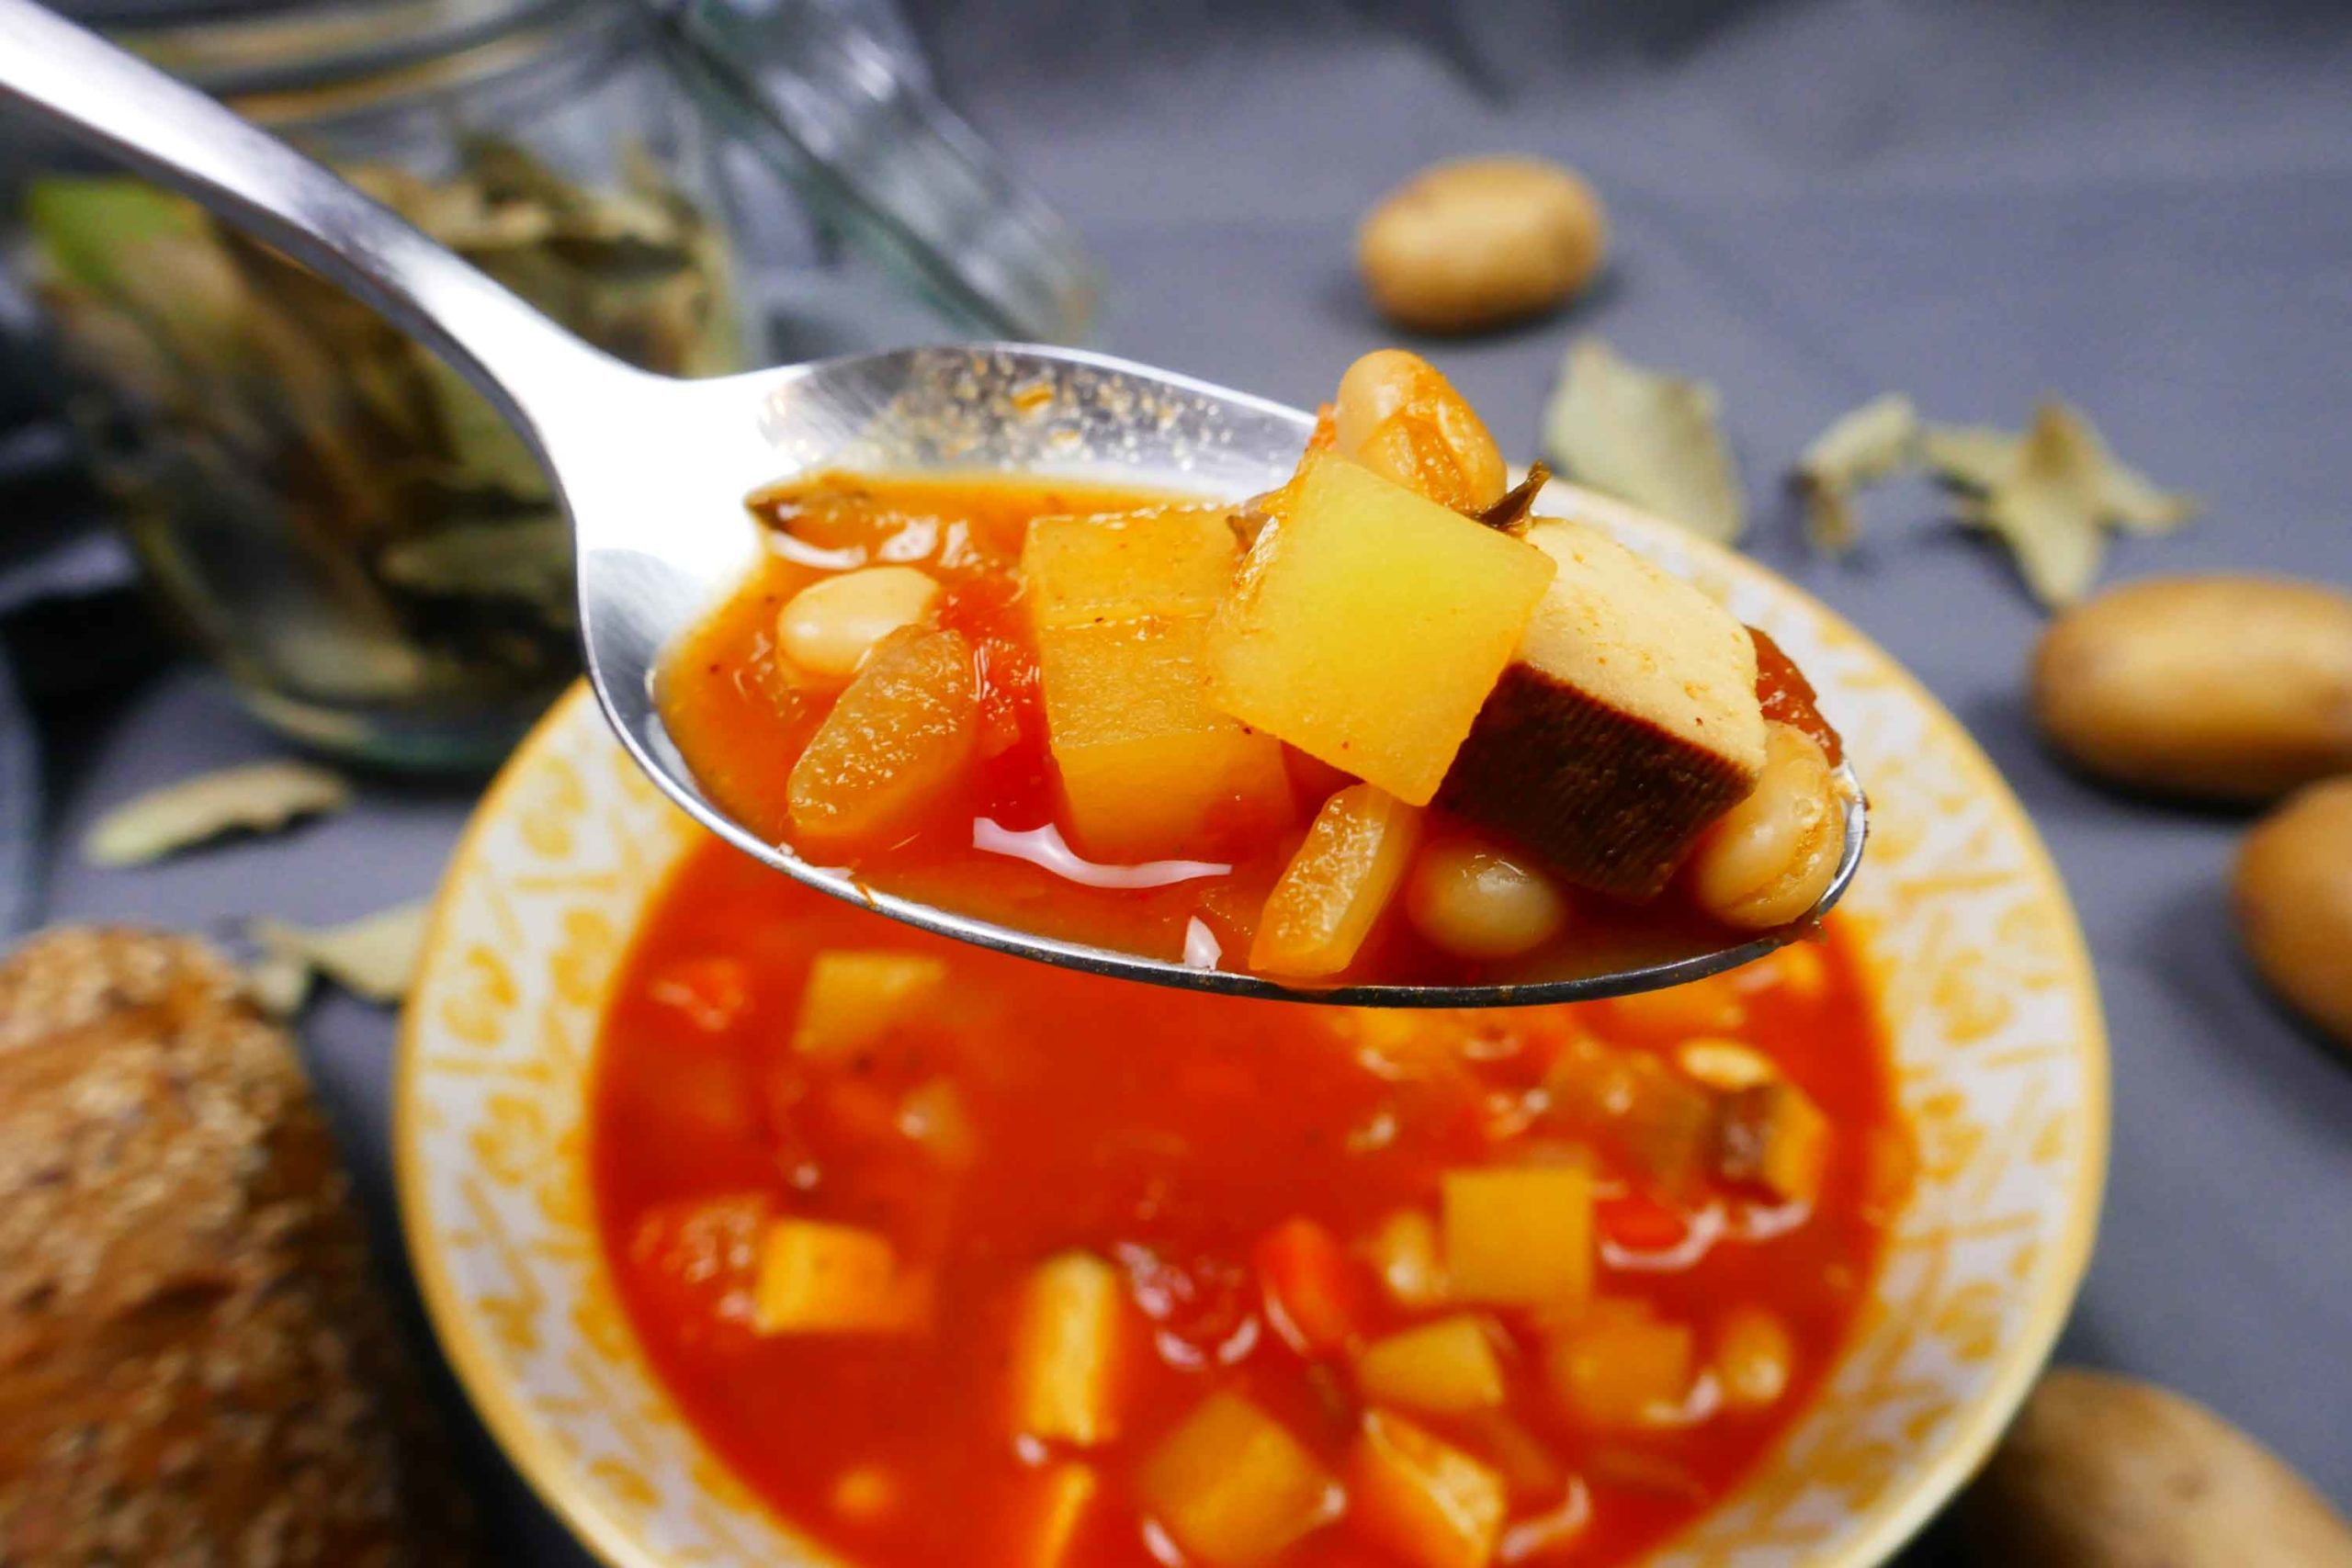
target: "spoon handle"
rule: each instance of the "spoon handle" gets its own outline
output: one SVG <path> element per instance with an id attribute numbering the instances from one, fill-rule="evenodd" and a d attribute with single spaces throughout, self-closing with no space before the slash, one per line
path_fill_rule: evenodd
<path id="1" fill-rule="evenodd" d="M 0 0 L 0 108 L 16 106 L 193 198 L 235 227 L 336 282 L 438 354 L 522 428 L 538 434 L 528 410 L 578 398 L 582 380 L 625 367 L 556 326 L 515 296 L 322 166 L 198 90 L 28 0 Z"/>

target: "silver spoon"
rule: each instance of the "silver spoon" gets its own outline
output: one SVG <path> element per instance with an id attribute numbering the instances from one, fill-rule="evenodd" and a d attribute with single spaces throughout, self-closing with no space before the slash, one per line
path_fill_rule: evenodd
<path id="1" fill-rule="evenodd" d="M 1363 985 L 1316 989 L 1034 935 L 863 886 L 847 871 L 813 865 L 731 820 L 704 795 L 664 731 L 652 695 L 663 650 L 744 577 L 763 548 L 743 502 L 752 491 L 807 468 L 1015 469 L 1236 498 L 1265 491 L 1289 475 L 1312 423 L 1306 414 L 1254 397 L 1096 355 L 1011 344 L 897 350 L 698 382 L 639 372 L 582 343 L 384 208 L 207 96 L 27 0 L 0 0 L 0 97 L 116 156 L 342 286 L 447 360 L 526 435 L 554 478 L 573 525 L 587 674 L 611 724 L 637 761 L 687 813 L 743 852 L 817 889 L 960 941 L 1093 973 L 1235 995 L 1391 1006 L 1489 1006 L 1592 998 L 1668 987 L 1745 964 L 1785 943 L 1796 927 L 1714 950 L 1636 955 L 1605 966 L 1468 987 Z M 1851 773 L 1841 863 L 1816 915 L 1841 897 L 1861 858 L 1867 810 Z"/>

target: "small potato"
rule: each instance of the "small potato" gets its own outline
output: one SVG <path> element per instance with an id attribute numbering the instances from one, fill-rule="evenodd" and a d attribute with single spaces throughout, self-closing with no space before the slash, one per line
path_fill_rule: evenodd
<path id="1" fill-rule="evenodd" d="M 2238 856 L 2233 891 L 2240 936 L 2257 969 L 2279 994 L 2346 1047 L 2352 1050 L 2352 776 L 2308 786 L 2262 820 L 2245 838 Z"/>
<path id="2" fill-rule="evenodd" d="M 2352 769 L 2352 595 L 2324 585 L 2271 578 L 2215 576 L 2151 580 L 2118 587 L 2062 615 L 2048 628 L 2036 653 L 2030 676 L 2033 710 L 2049 742 L 2088 773 L 2118 784 L 2158 793 L 2220 802 L 2261 803 L 2312 781 Z"/>
<path id="3" fill-rule="evenodd" d="M 1483 157 L 1439 164 L 1420 173 L 1385 197 L 1364 219 L 1358 231 L 1358 264 L 1366 288 L 1376 308 L 1393 322 L 1411 330 L 1440 333 L 1475 332 L 1551 309 L 1584 288 L 1600 266 L 1605 246 L 1605 220 L 1598 199 L 1581 177 L 1557 164 L 1531 157 Z"/>
<path id="4" fill-rule="evenodd" d="M 1957 1506 L 1957 1516 L 1970 1562 L 2015 1568 L 2345 1568 L 2352 1564 L 2352 1529 L 2307 1483 L 2262 1447 L 2202 1407 L 2166 1391 L 2113 1375 L 2060 1367 L 2046 1373 L 1995 1455 Z"/>

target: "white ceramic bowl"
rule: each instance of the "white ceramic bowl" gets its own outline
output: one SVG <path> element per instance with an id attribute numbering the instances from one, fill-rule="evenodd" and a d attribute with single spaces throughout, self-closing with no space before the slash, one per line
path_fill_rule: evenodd
<path id="1" fill-rule="evenodd" d="M 1863 929 L 1920 1158 L 1919 1179 L 1851 1346 L 1820 1399 L 1740 1490 L 1663 1551 L 1659 1563 L 1869 1568 L 1885 1559 L 1973 1470 L 2031 1382 L 2073 1300 L 2093 1238 L 2106 1159 L 2109 1066 L 2096 989 L 2075 918 L 2044 850 L 2005 784 L 1955 721 L 1885 655 L 1814 601 L 1751 562 L 1606 500 L 1555 484 L 1543 510 L 1598 521 L 1772 635 L 1814 681 L 1873 800 L 1873 838 L 1844 916 Z M 401 1198 L 410 1251 L 438 1334 L 472 1397 L 512 1459 L 593 1549 L 618 1568 L 786 1568 L 831 1561 L 765 1512 L 701 1445 L 646 1368 L 604 1271 L 585 1173 L 584 1094 L 605 990 L 635 924 L 696 831 L 628 762 L 584 692 L 574 692 L 522 747 L 481 805 L 449 869 L 403 1032 L 394 1122 Z"/>

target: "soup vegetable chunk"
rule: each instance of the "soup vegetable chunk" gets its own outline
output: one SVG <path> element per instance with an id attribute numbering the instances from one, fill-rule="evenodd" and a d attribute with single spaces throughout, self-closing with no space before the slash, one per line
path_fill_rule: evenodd
<path id="1" fill-rule="evenodd" d="M 1834 875 L 1844 840 L 1838 742 L 1787 658 L 1704 593 L 1586 525 L 1529 514 L 1542 478 L 1510 490 L 1499 450 L 1475 412 L 1430 366 L 1403 351 L 1380 351 L 1350 367 L 1288 483 L 1259 498 L 1197 501 L 1005 476 L 807 475 L 752 499 L 770 550 L 752 580 L 673 654 L 659 693 L 665 723 L 707 793 L 738 822 L 869 885 L 1033 931 L 1300 984 L 1517 982 L 1571 976 L 1699 952 L 1807 919 Z"/>
<path id="2" fill-rule="evenodd" d="M 602 1032 L 590 1122 L 594 1194 L 609 1265 L 639 1342 L 697 1432 L 792 1527 L 868 1568 L 1442 1567 L 1631 1562 L 1720 1499 L 1807 1407 L 1853 1326 L 1908 1180 L 1909 1145 L 1892 1110 L 1889 1066 L 1846 930 L 1700 985 L 1609 1002 L 1465 1013 L 1280 1006 L 1131 986 L 948 942 L 831 900 L 711 842 L 685 861 L 635 941 Z"/>

